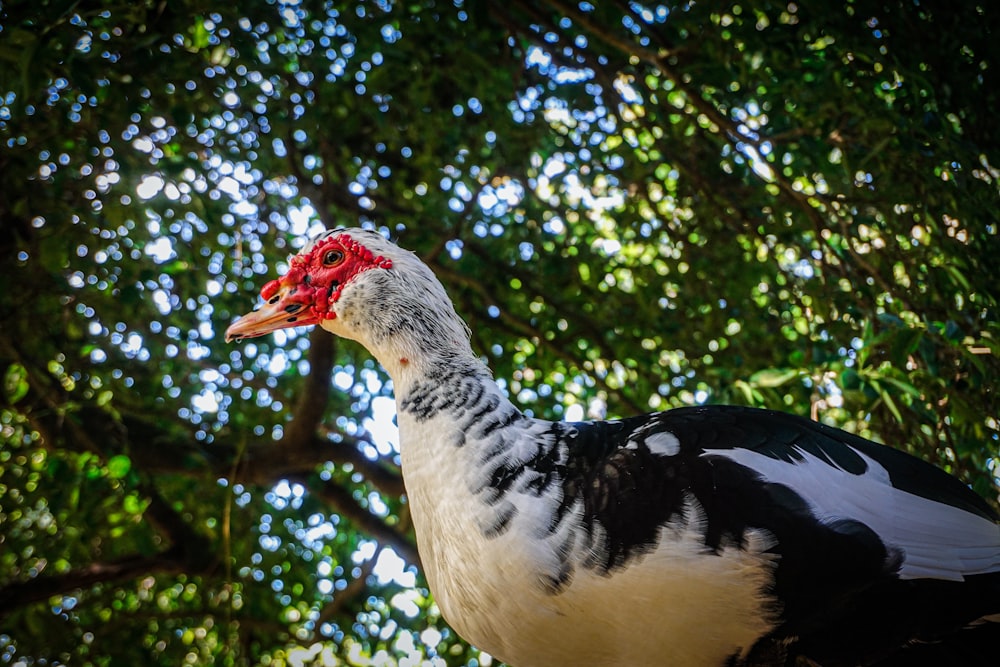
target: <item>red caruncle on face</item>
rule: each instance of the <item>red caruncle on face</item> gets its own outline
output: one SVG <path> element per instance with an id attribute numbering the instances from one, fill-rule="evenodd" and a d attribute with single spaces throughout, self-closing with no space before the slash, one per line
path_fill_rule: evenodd
<path id="1" fill-rule="evenodd" d="M 320 324 L 337 317 L 334 307 L 346 286 L 359 275 L 371 269 L 391 269 L 391 259 L 373 253 L 346 233 L 333 233 L 320 239 L 310 248 L 293 257 L 285 275 L 264 285 L 261 294 L 265 304 L 240 318 L 226 330 L 226 340 L 251 338 L 289 327 Z"/>
<path id="2" fill-rule="evenodd" d="M 307 253 L 294 256 L 291 260 L 288 272 L 280 279 L 266 283 L 261 292 L 262 299 L 270 303 L 281 298 L 280 293 L 283 287 L 288 289 L 282 301 L 285 311 L 302 319 L 304 323 L 317 323 L 337 317 L 332 309 L 347 284 L 364 271 L 377 268 L 388 269 L 393 265 L 390 259 L 373 254 L 369 249 L 346 234 L 339 234 L 320 241 Z"/>

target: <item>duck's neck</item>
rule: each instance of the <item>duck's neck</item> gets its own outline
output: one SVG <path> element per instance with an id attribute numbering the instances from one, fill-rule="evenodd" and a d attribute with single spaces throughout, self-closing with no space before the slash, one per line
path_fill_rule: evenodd
<path id="1" fill-rule="evenodd" d="M 479 487 L 476 478 L 483 468 L 484 457 L 494 456 L 497 450 L 509 448 L 520 439 L 518 429 L 508 428 L 516 424 L 525 425 L 525 418 L 495 382 L 489 369 L 471 348 L 467 327 L 448 305 L 448 310 L 442 307 L 430 315 L 415 307 L 394 310 L 395 318 L 390 322 L 378 322 L 364 338 L 364 343 L 392 378 L 396 398 L 404 474 L 410 480 L 427 475 L 446 484 L 462 483 L 471 490 Z M 448 457 L 447 467 L 455 477 L 446 481 L 432 469 Z M 455 462 L 463 462 L 460 468 L 453 466 Z"/>
<path id="2" fill-rule="evenodd" d="M 468 329 L 451 307 L 450 302 L 440 302 L 446 304 L 433 309 L 414 303 L 399 304 L 386 314 L 379 310 L 367 319 L 358 333 L 337 331 L 334 323 L 327 326 L 332 331 L 357 338 L 376 358 L 392 379 L 395 393 L 401 407 L 424 400 L 424 396 L 434 396 L 433 400 L 447 400 L 456 405 L 463 403 L 468 398 L 455 392 L 456 385 L 480 384 L 489 385 L 499 394 L 488 368 L 471 348 Z"/>
<path id="3" fill-rule="evenodd" d="M 495 382 L 488 368 L 480 360 L 473 358 L 438 359 L 435 364 L 426 364 L 421 368 L 414 368 L 415 373 L 396 373 L 394 384 L 399 410 L 416 421 L 423 422 L 444 415 L 460 421 L 470 410 L 479 411 L 482 407 L 487 410 L 480 415 L 484 417 L 490 412 L 502 406 L 512 407 Z M 395 380 L 400 376 L 402 381 Z"/>
<path id="4" fill-rule="evenodd" d="M 425 357 L 416 363 L 412 361 L 393 375 L 405 478 L 410 480 L 427 475 L 448 484 L 461 485 L 474 494 L 482 490 L 489 480 L 480 478 L 495 464 L 494 458 L 517 445 L 522 438 L 521 431 L 530 421 L 510 401 L 495 381 L 486 365 L 469 352 L 444 358 Z M 440 478 L 447 468 L 455 477 L 446 481 Z"/>

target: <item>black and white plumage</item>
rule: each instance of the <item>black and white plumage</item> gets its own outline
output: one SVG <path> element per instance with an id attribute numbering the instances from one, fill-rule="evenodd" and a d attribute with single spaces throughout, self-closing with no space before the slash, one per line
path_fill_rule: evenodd
<path id="1" fill-rule="evenodd" d="M 585 423 L 550 422 L 525 416 L 506 397 L 470 346 L 468 330 L 432 272 L 412 254 L 367 230 L 337 230 L 321 234 L 292 259 L 287 275 L 263 287 L 264 306 L 231 325 L 226 339 L 259 336 L 283 327 L 313 324 L 365 345 L 392 377 L 396 394 L 403 473 L 425 573 L 446 619 L 471 643 L 513 665 L 659 664 L 699 666 L 793 664 L 915 664 L 925 642 L 948 641 L 1000 627 L 1000 526 L 989 505 L 950 475 L 904 453 L 803 418 L 770 411 L 728 406 L 690 407 L 620 420 Z"/>

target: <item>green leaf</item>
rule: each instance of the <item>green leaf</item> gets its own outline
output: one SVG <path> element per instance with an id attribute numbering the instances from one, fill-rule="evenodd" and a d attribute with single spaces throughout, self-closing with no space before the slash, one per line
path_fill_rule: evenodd
<path id="1" fill-rule="evenodd" d="M 894 365 L 898 367 L 904 367 L 908 357 L 918 348 L 921 339 L 924 333 L 921 329 L 900 329 L 893 338 L 891 345 L 891 358 Z"/>
<path id="2" fill-rule="evenodd" d="M 766 388 L 771 388 L 780 386 L 794 379 L 799 376 L 801 372 L 797 369 L 766 369 L 753 374 L 750 378 L 750 383 L 756 386 Z"/>
<path id="3" fill-rule="evenodd" d="M 851 368 L 847 368 L 841 373 L 840 380 L 841 387 L 842 387 L 846 390 L 851 390 L 858 389 L 861 385 L 861 378 L 855 369 Z"/>
<path id="4" fill-rule="evenodd" d="M 142 512 L 143 507 L 143 503 L 137 496 L 130 494 L 124 498 L 123 505 L 123 509 L 130 514 L 138 514 Z"/>
<path id="5" fill-rule="evenodd" d="M 901 423 L 903 420 L 902 415 L 894 400 L 888 392 L 883 390 L 880 396 L 897 421 Z"/>
<path id="6" fill-rule="evenodd" d="M 915 398 L 920 398 L 921 394 L 920 390 L 910 383 L 902 380 L 890 377 L 883 376 L 880 379 L 884 382 L 886 382 L 895 386 L 903 392 L 912 396 Z"/>
<path id="7" fill-rule="evenodd" d="M 18 363 L 12 363 L 7 369 L 4 379 L 4 389 L 8 402 L 13 405 L 22 399 L 27 394 L 29 387 L 26 368 Z"/>
<path id="8" fill-rule="evenodd" d="M 117 455 L 110 458 L 107 464 L 108 476 L 113 479 L 120 479 L 126 476 L 131 471 L 131 461 L 129 457 L 125 455 Z"/>

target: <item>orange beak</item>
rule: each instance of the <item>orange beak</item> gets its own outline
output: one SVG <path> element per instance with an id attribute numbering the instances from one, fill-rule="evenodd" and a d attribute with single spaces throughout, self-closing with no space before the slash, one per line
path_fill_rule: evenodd
<path id="1" fill-rule="evenodd" d="M 225 333 L 226 342 L 265 335 L 280 329 L 317 324 L 319 320 L 313 309 L 314 290 L 307 289 L 301 290 L 295 285 L 275 280 L 265 285 L 261 292 L 265 302 L 260 308 L 243 316 L 229 326 Z"/>

